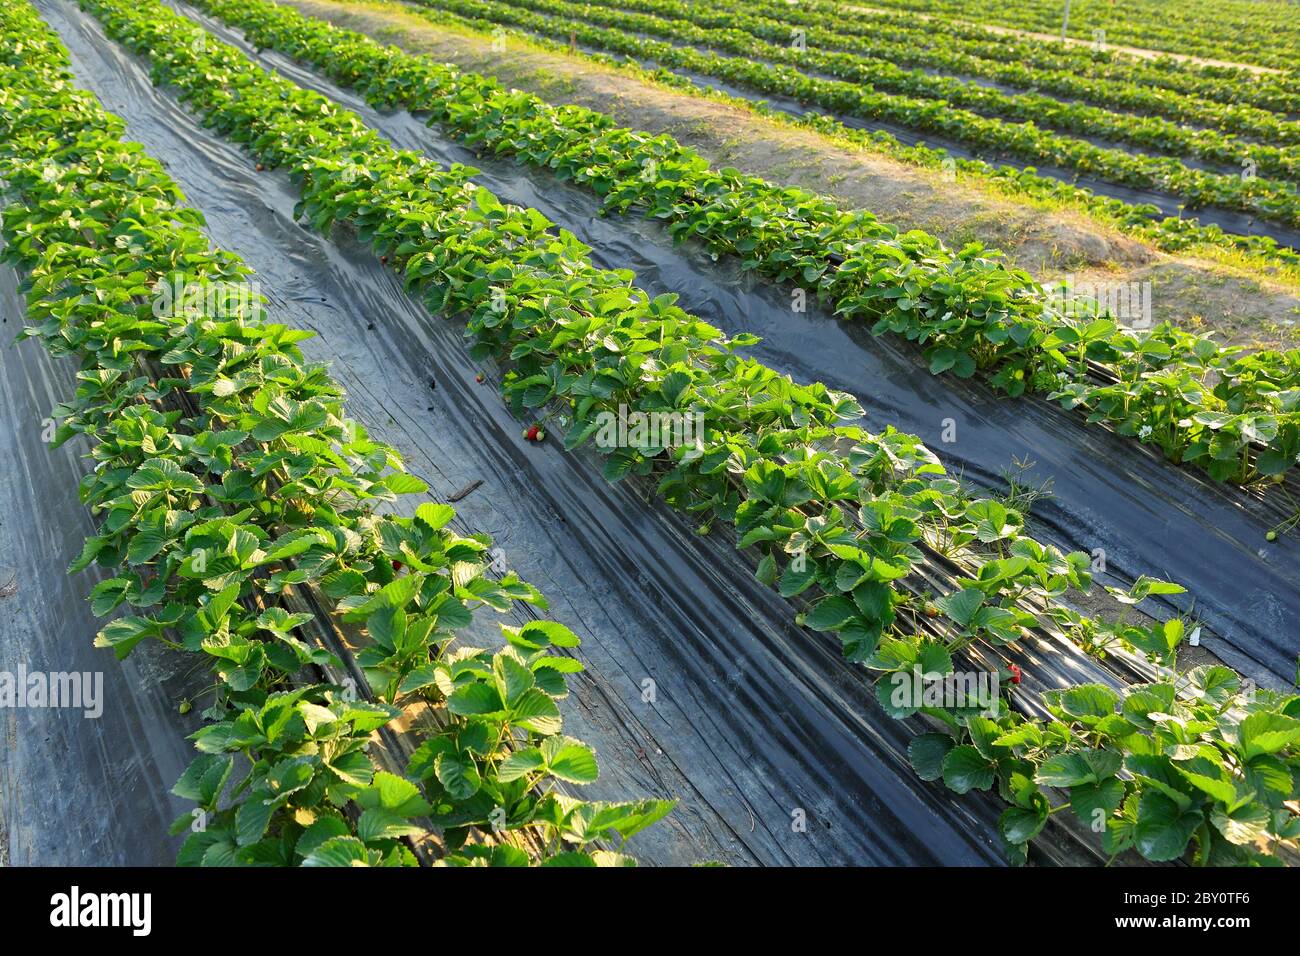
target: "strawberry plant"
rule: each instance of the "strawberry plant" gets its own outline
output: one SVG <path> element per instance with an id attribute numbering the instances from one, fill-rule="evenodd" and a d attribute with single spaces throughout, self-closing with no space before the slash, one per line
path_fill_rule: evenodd
<path id="1" fill-rule="evenodd" d="M 796 115 L 759 101 L 735 96 L 665 68 L 642 69 L 634 59 L 620 59 L 603 53 L 572 49 L 568 44 L 538 32 L 540 24 L 531 24 L 530 42 L 570 57 L 584 58 L 693 95 L 719 100 L 768 117 L 778 123 L 809 128 L 874 152 L 885 152 L 908 163 L 975 177 L 1003 193 L 1079 208 L 1122 231 L 1170 252 L 1201 249 L 1229 251 L 1266 271 L 1278 265 L 1293 266 L 1300 262 L 1300 254 L 1265 235 L 1229 233 L 1214 224 L 1203 224 L 1186 215 L 1167 216 L 1151 203 L 1133 204 L 1051 176 L 1039 174 L 1033 167 L 994 165 L 979 159 L 951 155 L 943 148 L 932 148 L 921 142 L 907 145 L 886 130 L 867 130 L 848 125 L 813 108 Z M 416 12 L 431 21 L 487 33 L 499 28 L 493 20 L 421 6 Z M 1231 85 L 1234 92 L 1257 88 L 1257 83 Z M 996 47 L 999 52 L 1014 46 L 1001 39 Z M 613 31 L 601 31 L 601 35 L 620 36 Z M 370 0 L 383 5 L 391 0 Z"/>
<path id="2" fill-rule="evenodd" d="M 1103 28 L 1113 41 L 1140 47 L 1275 67 L 1282 70 L 1292 70 L 1297 28 L 1285 5 L 1265 6 L 1239 0 L 1197 0 L 1173 6 L 1154 0 L 1132 0 L 1122 5 L 1093 2 L 1080 2 L 1069 22 L 1070 36 L 1092 41 L 1097 28 Z M 1055 33 L 1061 29 L 1061 6 L 1051 0 L 1019 0 L 994 7 L 975 0 L 888 0 L 874 6 L 945 17 L 945 23 L 981 19 L 1015 28 Z"/>
<path id="3" fill-rule="evenodd" d="M 617 127 L 609 117 L 577 107 L 555 109 L 533 96 L 503 89 L 493 81 L 446 67 L 261 0 L 201 0 L 201 6 L 245 30 L 255 43 L 301 58 L 381 105 L 423 110 L 473 145 L 517 156 L 597 191 L 610 209 L 644 208 L 647 215 L 667 221 L 674 237 L 699 239 L 715 252 L 739 255 L 745 267 L 808 288 L 834 303 L 839 315 L 871 322 L 872 332 L 897 334 L 922 346 L 931 371 L 967 377 L 978 373 L 1011 396 L 1037 392 L 1119 432 L 1159 446 L 1170 459 L 1192 463 L 1218 480 L 1244 483 L 1285 473 L 1300 454 L 1300 362 L 1294 352 L 1249 356 L 1163 324 L 1147 332 L 1127 330 L 1082 304 L 1066 313 L 1027 274 L 1006 268 L 977 244 L 953 253 L 931 237 L 915 231 L 904 234 L 862 211 L 845 213 L 824 199 L 719 169 L 668 137 L 652 137 Z M 1239 416 L 1232 427 L 1216 426 L 1220 413 Z"/>
<path id="4" fill-rule="evenodd" d="M 1063 553 L 1025 536 L 1020 516 L 1000 502 L 972 500 L 916 438 L 890 429 L 875 435 L 858 425 L 862 410 L 853 397 L 782 376 L 740 353 L 753 337 L 730 338 L 677 307 L 671 296 L 648 297 L 626 273 L 594 268 L 583 245 L 533 210 L 507 206 L 471 181 L 471 169 L 442 169 L 420 155 L 396 150 L 349 112 L 262 69 L 155 0 L 82 0 L 114 36 L 151 63 L 155 82 L 170 86 L 207 124 L 245 145 L 258 163 L 290 169 L 301 191 L 300 213 L 319 230 L 345 222 L 397 267 L 435 313 L 465 317 L 472 355 L 501 365 L 505 397 L 520 414 L 545 407 L 568 418 L 567 447 L 588 443 L 600 418 L 619 409 L 691 408 L 703 417 L 702 440 L 690 446 L 602 449 L 607 477 L 652 476 L 669 505 L 734 529 L 738 547 L 756 550 L 758 577 L 794 601 L 807 628 L 838 636 L 847 656 L 884 677 L 918 668 L 943 674 L 992 656 L 1004 661 L 1031 632 L 1100 640 L 1150 683 L 1047 688 L 1034 702 L 1001 696 L 982 714 L 960 707 L 895 708 L 892 716 L 923 718 L 930 731 L 913 746 L 917 772 L 958 792 L 994 789 L 1007 804 L 1000 832 L 1011 858 L 1020 862 L 1052 813 L 1077 799 L 1108 853 L 1136 852 L 1157 862 L 1194 855 L 1207 863 L 1284 861 L 1298 834 L 1291 800 L 1300 736 L 1300 696 L 1262 691 L 1246 694 L 1227 667 L 1201 668 L 1182 678 L 1151 668 L 1181 636 L 1164 622 L 1083 617 L 1061 600 L 1068 591 L 1090 588 L 1089 556 Z M 514 664 L 489 667 L 483 653 L 446 657 L 412 668 L 402 651 L 424 604 L 402 619 L 365 599 L 352 612 L 376 615 L 376 652 L 366 663 L 401 688 L 438 687 L 453 713 L 498 720 L 532 713 L 526 676 L 544 643 L 520 631 Z M 411 772 L 436 778 L 450 796 L 478 790 L 462 771 L 476 741 L 457 738 L 431 746 Z M 542 768 L 572 768 L 577 757 L 564 742 L 523 744 L 502 774 L 528 779 Z M 559 798 L 535 818 L 561 829 L 573 817 Z M 1145 579 L 1124 595 L 1134 602 L 1178 586 Z M 375 592 L 383 603 L 407 586 L 399 576 Z M 401 561 L 413 569 L 422 556 L 403 547 Z M 491 858 L 497 851 L 482 849 L 464 862 Z M 229 6 L 267 16 L 272 7 Z M 529 733 L 550 734 L 546 722 Z"/>
<path id="5" fill-rule="evenodd" d="M 563 0 L 546 0 L 549 8 L 607 25 L 613 23 L 598 8 L 610 7 L 647 13 L 626 23 L 625 29 L 686 40 L 696 46 L 752 54 L 757 60 L 786 62 L 806 70 L 856 81 L 880 90 L 939 99 L 986 116 L 1033 122 L 1040 126 L 1134 145 L 1177 156 L 1189 156 L 1238 168 L 1245 162 L 1256 162 L 1258 169 L 1284 180 L 1294 179 L 1296 155 L 1285 147 L 1300 142 L 1300 125 L 1267 114 L 1243 132 L 1281 146 L 1245 141 L 1219 130 L 1181 126 L 1156 114 L 1134 115 L 1085 104 L 1089 90 L 1066 83 L 1064 102 L 1036 92 L 1049 84 L 1038 72 L 1009 77 L 1003 69 L 990 78 L 1015 79 L 1034 92 L 1008 92 L 949 76 L 937 76 L 920 69 L 907 70 L 897 65 L 919 57 L 914 44 L 884 44 L 862 41 L 831 26 L 825 28 L 785 14 L 785 8 L 769 8 L 769 16 L 757 15 L 753 6 L 704 6 L 675 0 L 596 0 L 579 5 Z M 921 56 L 924 66 L 957 73 L 987 74 L 966 60 L 956 62 L 941 56 Z M 802 35 L 808 49 L 790 49 L 791 22 L 808 24 Z M 1157 96 L 1151 104 L 1144 99 L 1125 105 L 1164 105 L 1166 98 Z M 1205 121 L 1206 113 L 1194 111 L 1193 119 Z M 1222 118 L 1224 110 L 1211 114 Z"/>
<path id="6" fill-rule="evenodd" d="M 409 865 L 432 847 L 443 863 L 583 865 L 627 863 L 623 842 L 670 811 L 671 802 L 589 803 L 558 792 L 596 779 L 591 748 L 564 734 L 558 705 L 579 662 L 550 650 L 573 648 L 579 639 L 556 621 L 502 628 L 506 647 L 493 653 L 456 640 L 477 609 L 508 610 L 517 603 L 545 608 L 541 594 L 512 573 L 493 577 L 483 557 L 489 539 L 452 532 L 453 508 L 424 503 L 407 519 L 377 509 L 425 486 L 402 469 L 400 458 L 343 415 L 340 390 L 324 366 L 306 361 L 296 345 L 306 334 L 268 321 L 260 297 L 213 310 L 157 307 L 159 287 L 207 288 L 248 280 L 239 258 L 209 246 L 198 214 L 159 164 L 122 139 L 123 123 L 73 86 L 66 52 L 25 1 L 0 8 L 0 178 L 4 183 L 4 257 L 24 274 L 29 336 L 80 362 L 76 395 L 57 408 L 56 445 L 79 435 L 93 464 L 79 491 L 100 525 L 69 571 L 96 563 L 115 572 L 90 592 L 96 614 L 131 609 L 102 628 L 95 642 L 124 658 L 147 639 L 195 655 L 212 670 L 216 697 L 194 739 L 199 755 L 172 790 L 199 807 L 177 820 L 174 833 L 188 832 L 178 862 L 205 865 Z M 375 738 L 415 700 L 443 715 L 403 772 L 376 769 Z M 325 605 L 372 646 L 358 656 L 380 698 L 351 694 L 335 679 L 343 663 L 320 639 Z"/>
<path id="7" fill-rule="evenodd" d="M 1148 189 L 1179 198 L 1187 208 L 1214 206 L 1247 212 L 1289 227 L 1300 224 L 1300 200 L 1293 183 L 1283 177 L 1284 155 L 1269 156 L 1277 178 L 1243 177 L 1238 172 L 1210 172 L 1187 164 L 1174 157 L 1130 152 L 1051 132 L 1031 121 L 992 118 L 945 99 L 926 98 L 923 94 L 935 92 L 927 74 L 876 88 L 894 68 L 889 63 L 874 67 L 848 67 L 845 56 L 795 49 L 731 31 L 708 30 L 683 21 L 666 21 L 643 14 L 566 5 L 563 0 L 527 0 L 511 5 L 481 0 L 417 0 L 451 12 L 485 17 L 497 23 L 517 25 L 552 36 L 576 37 L 584 43 L 668 67 L 719 78 L 757 92 L 813 104 L 831 113 L 894 124 L 944 137 L 967 148 L 1064 169 L 1113 184 Z M 1023 118 L 1050 108 L 1055 116 L 1073 115 L 1076 129 L 1095 107 L 1050 105 L 1057 102 L 1041 96 L 1043 102 L 1021 114 Z M 1170 124 L 1147 119 L 1146 124 L 1163 130 L 1147 137 L 1158 143 L 1182 134 L 1170 133 Z M 984 102 L 999 94 L 976 85 L 968 95 Z M 1249 147 L 1235 154 L 1257 162 L 1263 154 Z M 1135 120 L 1117 119 L 1108 126 L 1131 131 Z M 816 74 L 802 71 L 804 65 L 817 68 Z M 1222 139 L 1211 131 L 1209 140 Z"/>
<path id="8" fill-rule="evenodd" d="M 703 5 L 665 0 L 651 7 L 638 3 L 636 8 L 702 23 L 696 16 L 707 11 L 758 15 L 787 23 L 836 31 L 835 37 L 820 32 L 815 47 L 850 50 L 901 64 L 926 67 L 955 75 L 984 78 L 1018 89 L 1047 91 L 1101 106 L 1165 116 L 1171 119 L 1249 135 L 1274 142 L 1295 143 L 1295 125 L 1275 113 L 1295 113 L 1300 103 L 1286 85 L 1269 75 L 1169 61 L 1157 63 L 1111 51 L 1049 44 L 1032 38 L 995 35 L 979 25 L 948 21 L 939 33 L 924 18 L 876 11 L 867 15 L 819 0 L 806 0 L 797 6 L 771 2 L 743 3 L 733 0 Z"/>

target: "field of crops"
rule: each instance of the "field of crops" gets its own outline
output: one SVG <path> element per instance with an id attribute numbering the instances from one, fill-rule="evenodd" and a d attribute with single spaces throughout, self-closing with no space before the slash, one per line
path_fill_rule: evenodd
<path id="1" fill-rule="evenodd" d="M 796 5 L 732 0 L 706 4 L 683 0 L 603 0 L 593 3 L 558 0 L 416 0 L 438 20 L 516 30 L 634 59 L 704 86 L 718 85 L 802 115 L 805 121 L 852 136 L 868 131 L 908 142 L 920 161 L 1000 179 L 1029 197 L 1064 198 L 1091 207 L 1167 249 L 1209 245 L 1247 253 L 1264 265 L 1295 264 L 1300 210 L 1296 190 L 1296 83 L 1286 74 L 1260 76 L 1244 70 L 1148 59 L 1055 44 L 1006 37 L 977 28 L 949 33 L 921 16 L 895 16 L 818 0 Z"/>
<path id="2" fill-rule="evenodd" d="M 726 165 L 667 122 L 674 114 L 723 117 L 743 134 L 783 136 L 1030 217 L 1062 214 L 1142 251 L 1140 258 L 1287 305 L 1300 285 L 1300 37 L 1282 2 L 1074 3 L 1065 43 L 1051 2 L 674 0 L 10 0 L 0 8 L 0 309 L 19 342 L 0 353 L 0 441 L 16 478 L 0 482 L 0 704 L 17 715 L 0 781 L 0 859 L 22 864 L 241 866 L 1128 865 L 1291 866 L 1300 845 L 1300 354 L 1287 341 L 1218 334 L 1204 298 L 1195 323 L 1134 316 L 1121 263 L 1107 264 L 1125 296 L 1035 273 L 973 234 L 962 244 L 761 170 Z M 541 93 L 493 77 L 518 56 L 554 71 Z M 452 46 L 478 58 L 473 69 L 435 55 Z"/>

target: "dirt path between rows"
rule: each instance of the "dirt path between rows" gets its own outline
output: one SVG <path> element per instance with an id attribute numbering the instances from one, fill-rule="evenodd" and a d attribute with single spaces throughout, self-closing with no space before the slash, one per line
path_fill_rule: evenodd
<path id="1" fill-rule="evenodd" d="M 612 115 L 618 122 L 635 129 L 670 134 L 718 166 L 730 166 L 778 184 L 798 186 L 829 197 L 846 208 L 864 208 L 901 228 L 927 230 L 955 248 L 974 240 L 1005 252 L 1010 262 L 1044 279 L 1068 273 L 1080 282 L 1148 283 L 1154 318 L 1201 330 L 1218 329 L 1226 340 L 1264 348 L 1300 344 L 1300 296 L 1200 261 L 1169 256 L 1076 212 L 1043 210 L 982 191 L 967 182 L 946 182 L 941 172 L 912 166 L 883 155 L 839 145 L 814 132 L 790 127 L 730 104 L 661 87 L 586 59 L 550 52 L 511 36 L 500 53 L 487 35 L 432 22 L 394 4 L 342 3 L 331 0 L 276 0 L 302 12 L 469 71 L 495 76 L 506 85 L 535 93 L 553 104 L 577 104 Z"/>
<path id="2" fill-rule="evenodd" d="M 1064 42 L 1077 46 L 1094 46 L 1094 40 L 1071 37 L 1063 38 L 1058 34 L 1045 33 L 951 18 L 918 12 L 858 5 L 846 5 L 846 9 L 857 11 L 870 15 L 882 14 L 887 15 L 905 13 L 927 20 L 935 19 L 958 23 L 983 29 L 993 33 L 1049 42 Z M 1281 70 L 1260 65 L 1200 57 L 1194 55 L 1116 44 L 1103 40 L 1104 49 L 1109 52 L 1116 52 L 1144 59 L 1156 59 L 1164 57 L 1191 64 L 1239 69 L 1259 74 L 1281 74 Z"/>

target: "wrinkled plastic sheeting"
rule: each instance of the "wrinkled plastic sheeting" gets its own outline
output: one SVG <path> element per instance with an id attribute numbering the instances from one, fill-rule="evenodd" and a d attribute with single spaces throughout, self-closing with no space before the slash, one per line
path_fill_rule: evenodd
<path id="1" fill-rule="evenodd" d="M 70 577 L 65 570 L 95 528 L 76 494 L 85 466 L 86 443 L 77 439 L 53 451 L 48 446 L 50 409 L 75 391 L 75 361 L 52 359 L 36 340 L 11 345 L 24 311 L 14 272 L 0 266 L 0 338 L 0 540 L 0 671 L 46 682 L 55 674 L 78 675 L 78 699 L 59 696 L 62 706 L 0 708 L 0 862 L 16 865 L 158 865 L 172 863 L 180 839 L 168 837 L 167 828 L 190 804 L 170 795 L 171 788 L 195 754 L 184 734 L 198 727 L 197 712 L 190 720 L 177 715 L 177 702 L 200 688 L 180 670 L 182 659 L 145 644 L 120 665 L 109 651 L 92 646 L 102 622 L 92 616 L 87 594 L 104 575 L 93 569 Z"/>

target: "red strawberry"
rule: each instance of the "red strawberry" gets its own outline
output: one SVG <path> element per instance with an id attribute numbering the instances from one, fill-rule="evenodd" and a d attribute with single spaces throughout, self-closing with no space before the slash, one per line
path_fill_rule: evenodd
<path id="1" fill-rule="evenodd" d="M 1022 673 L 1020 668 L 1014 664 L 1010 664 L 1009 667 L 1011 683 L 1017 685 L 1021 684 Z"/>
<path id="2" fill-rule="evenodd" d="M 401 570 L 403 566 L 400 561 L 392 561 L 393 570 L 396 572 Z"/>
<path id="3" fill-rule="evenodd" d="M 481 372 L 475 376 L 475 381 L 480 384 L 484 382 L 485 378 L 483 374 Z"/>
<path id="4" fill-rule="evenodd" d="M 388 260 L 388 255 L 381 255 L 380 260 L 382 264 L 387 264 Z"/>
<path id="5" fill-rule="evenodd" d="M 526 439 L 530 441 L 537 441 L 539 430 L 537 425 L 533 424 L 528 429 L 525 434 Z"/>

